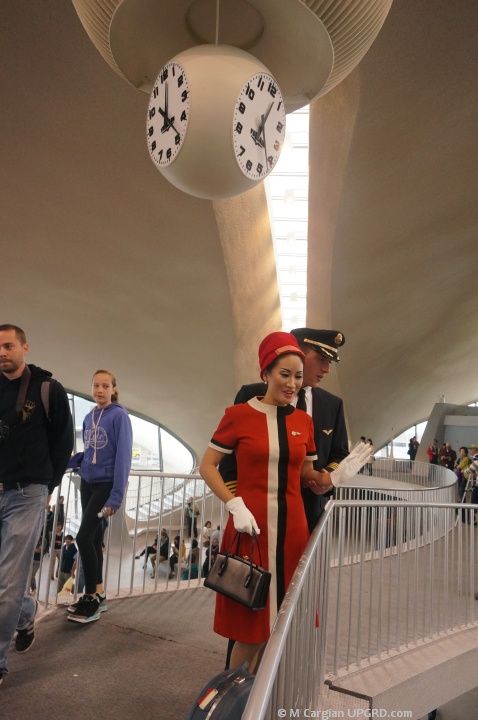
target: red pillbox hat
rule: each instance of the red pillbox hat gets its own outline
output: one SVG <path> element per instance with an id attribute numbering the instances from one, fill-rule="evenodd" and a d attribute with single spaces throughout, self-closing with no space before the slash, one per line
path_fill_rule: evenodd
<path id="1" fill-rule="evenodd" d="M 292 334 L 284 332 L 273 332 L 264 338 L 260 344 L 258 352 L 261 378 L 263 378 L 263 374 L 267 367 L 279 356 L 292 353 L 298 355 L 304 360 L 305 356 L 301 350 L 296 339 Z"/>

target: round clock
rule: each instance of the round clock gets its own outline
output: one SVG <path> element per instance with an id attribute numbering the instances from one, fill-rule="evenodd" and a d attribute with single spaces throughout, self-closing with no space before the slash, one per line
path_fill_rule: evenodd
<path id="1" fill-rule="evenodd" d="M 285 137 L 286 119 L 284 101 L 277 81 L 268 73 L 260 72 L 249 78 L 240 92 L 236 102 L 233 121 L 233 141 L 235 154 L 238 165 L 246 177 L 256 180 L 265 178 L 271 171 L 279 158 Z"/>
<path id="2" fill-rule="evenodd" d="M 147 126 L 149 150 L 158 170 L 174 186 L 193 196 L 209 199 L 221 199 L 236 196 L 249 190 L 262 181 L 276 163 L 283 142 L 285 129 L 284 106 L 278 85 L 265 65 L 249 53 L 231 46 L 209 44 L 193 47 L 181 52 L 166 64 L 156 79 L 149 107 Z M 239 122 L 244 130 L 239 131 Z"/>
<path id="3" fill-rule="evenodd" d="M 172 163 L 182 148 L 189 122 L 190 98 L 190 90 L 186 73 L 182 65 L 177 60 L 171 60 L 162 67 L 155 81 L 150 98 L 147 117 L 147 140 L 150 156 L 154 163 L 160 168 L 166 167 Z"/>

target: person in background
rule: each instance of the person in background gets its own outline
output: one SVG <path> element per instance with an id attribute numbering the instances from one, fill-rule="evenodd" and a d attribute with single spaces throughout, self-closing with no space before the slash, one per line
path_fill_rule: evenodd
<path id="1" fill-rule="evenodd" d="M 7 665 L 9 648 L 16 631 L 15 650 L 19 653 L 27 652 L 35 641 L 34 622 L 38 604 L 28 592 L 33 557 L 45 516 L 45 508 L 54 489 L 60 484 L 73 448 L 73 426 L 68 397 L 60 383 L 52 378 L 51 373 L 25 361 L 30 348 L 23 330 L 14 324 L 2 324 L 0 328 L 0 685 L 8 673 Z M 46 412 L 42 391 L 47 388 L 48 408 Z M 44 342 L 55 341 L 53 332 Z"/>
<path id="2" fill-rule="evenodd" d="M 50 557 L 51 574 L 50 575 L 51 581 L 58 577 L 60 566 L 60 562 L 61 552 L 63 540 L 63 532 L 62 525 L 58 522 L 56 526 L 56 531 L 52 538 Z"/>
<path id="3" fill-rule="evenodd" d="M 202 534 L 203 543 L 203 547 L 207 548 L 210 546 L 211 534 L 211 521 L 206 521 Z"/>
<path id="4" fill-rule="evenodd" d="M 197 579 L 199 571 L 200 549 L 198 545 L 198 541 L 194 538 L 191 543 L 191 549 L 188 558 L 187 566 L 184 569 L 181 576 L 181 580 Z"/>
<path id="5" fill-rule="evenodd" d="M 430 464 L 439 465 L 439 455 L 440 451 L 437 439 L 434 439 L 432 444 L 428 447 L 427 452 L 429 459 Z"/>
<path id="6" fill-rule="evenodd" d="M 163 528 L 160 533 L 160 537 L 159 548 L 156 553 L 155 557 L 153 556 L 151 560 L 153 568 L 151 575 L 152 579 L 155 577 L 156 569 L 160 563 L 168 561 L 169 553 L 169 537 L 165 529 Z"/>
<path id="7" fill-rule="evenodd" d="M 411 462 L 415 460 L 417 452 L 419 447 L 419 443 L 417 440 L 416 436 L 414 436 L 410 439 L 407 454 L 408 454 Z"/>
<path id="8" fill-rule="evenodd" d="M 57 592 L 59 593 L 68 579 L 73 576 L 72 570 L 77 552 L 77 548 L 73 541 L 74 539 L 70 533 L 65 536 L 65 541 L 62 550 L 60 565 L 60 571 L 58 575 L 58 579 Z"/>
<path id="9" fill-rule="evenodd" d="M 468 453 L 468 449 L 465 445 L 459 448 L 459 457 L 456 459 L 454 471 L 458 482 L 458 490 L 460 501 L 464 497 L 467 482 L 467 478 L 465 474 L 466 469 L 473 463 Z"/>
<path id="10" fill-rule="evenodd" d="M 196 540 L 198 536 L 197 525 L 197 519 L 199 515 L 199 510 L 196 503 L 194 501 L 193 497 L 190 497 L 186 505 L 186 514 L 188 529 L 188 536 L 190 539 L 193 535 Z"/>
<path id="11" fill-rule="evenodd" d="M 367 474 L 371 476 L 372 475 L 373 463 L 375 460 L 375 453 L 373 443 L 371 438 L 368 438 L 367 443 L 369 444 L 370 448 L 370 455 L 369 460 L 365 466 L 366 468 Z"/>
<path id="12" fill-rule="evenodd" d="M 77 468 L 81 479 L 80 491 L 82 508 L 82 518 L 77 537 L 77 542 L 85 577 L 85 594 L 75 603 L 68 606 L 68 619 L 80 623 L 88 623 L 99 619 L 101 612 L 107 609 L 103 581 L 103 518 L 113 515 L 120 507 L 123 501 L 132 461 L 132 425 L 127 411 L 118 401 L 118 392 L 116 378 L 109 370 L 100 369 L 94 373 L 92 381 L 92 395 L 96 405 L 83 421 L 84 452 L 77 453 L 69 460 L 68 467 Z"/>
<path id="13" fill-rule="evenodd" d="M 54 513 L 50 505 L 48 505 L 46 515 L 46 535 L 44 540 L 45 550 L 45 554 L 49 554 L 51 544 L 53 529 L 54 517 Z"/>
<path id="14" fill-rule="evenodd" d="M 139 559 L 146 554 L 145 560 L 143 564 L 142 569 L 146 569 L 148 561 L 150 555 L 157 555 L 158 540 L 158 536 L 156 535 L 155 539 L 152 545 L 147 545 L 145 549 L 142 552 L 135 556 L 135 559 Z"/>
<path id="15" fill-rule="evenodd" d="M 455 464 L 457 457 L 456 451 L 452 449 L 451 444 L 449 443 L 445 443 L 445 448 L 441 455 L 441 464 L 448 469 L 454 471 Z"/>
<path id="16" fill-rule="evenodd" d="M 219 542 L 216 537 L 211 540 L 210 546 L 206 549 L 205 559 L 202 568 L 202 576 L 205 577 L 216 560 L 219 550 Z"/>
<path id="17" fill-rule="evenodd" d="M 31 595 L 35 595 L 37 590 L 36 575 L 40 567 L 41 561 L 41 557 L 43 541 L 43 535 L 41 534 L 34 551 L 30 583 L 30 591 Z"/>
<path id="18" fill-rule="evenodd" d="M 362 443 L 366 443 L 366 439 L 365 436 L 361 436 L 360 439 L 357 444 Z M 364 468 L 362 468 L 359 470 L 359 474 L 363 474 L 364 472 Z"/>
<path id="19" fill-rule="evenodd" d="M 182 560 L 185 560 L 186 556 L 186 547 L 183 539 L 181 549 L 180 551 L 180 537 L 178 534 L 174 539 L 174 543 L 172 546 L 172 552 L 169 559 L 170 570 L 168 578 L 170 579 L 173 577 L 175 570 L 175 566 L 179 563 L 180 555 Z"/>

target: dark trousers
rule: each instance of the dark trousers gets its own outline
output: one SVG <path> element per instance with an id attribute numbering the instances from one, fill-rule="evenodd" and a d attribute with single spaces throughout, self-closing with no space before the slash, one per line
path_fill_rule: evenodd
<path id="1" fill-rule="evenodd" d="M 94 484 L 90 484 L 82 479 L 80 492 L 83 516 L 77 536 L 77 544 L 83 567 L 85 579 L 85 593 L 94 596 L 96 592 L 96 585 L 103 583 L 103 559 L 102 544 L 103 534 L 102 519 L 97 516 L 105 505 L 110 495 L 113 483 L 109 482 Z"/>
<path id="2" fill-rule="evenodd" d="M 196 516 L 193 518 L 188 515 L 187 514 L 188 534 L 188 535 L 190 539 L 193 533 L 196 540 L 198 536 L 197 525 L 197 518 Z"/>

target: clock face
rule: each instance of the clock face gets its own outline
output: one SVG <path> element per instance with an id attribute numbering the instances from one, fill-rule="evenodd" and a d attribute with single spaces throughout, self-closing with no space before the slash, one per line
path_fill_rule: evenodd
<path id="1" fill-rule="evenodd" d="M 233 124 L 233 141 L 236 159 L 242 172 L 248 177 L 254 180 L 264 179 L 274 167 L 280 155 L 285 136 L 286 118 L 283 98 L 279 87 L 275 79 L 264 71 L 251 76 L 238 96 L 235 106 Z"/>
<path id="2" fill-rule="evenodd" d="M 186 74 L 182 65 L 176 61 L 169 61 L 161 70 L 155 82 L 150 98 L 147 119 L 147 141 L 150 154 L 153 161 L 158 167 L 165 167 L 171 164 L 177 156 L 183 144 L 189 120 L 190 90 Z"/>

